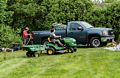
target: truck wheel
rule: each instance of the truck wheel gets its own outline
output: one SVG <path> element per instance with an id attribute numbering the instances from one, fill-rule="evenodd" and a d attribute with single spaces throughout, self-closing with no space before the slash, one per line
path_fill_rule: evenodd
<path id="1" fill-rule="evenodd" d="M 55 49 L 51 48 L 48 48 L 47 50 L 47 54 L 50 55 L 51 55 L 55 54 Z"/>
<path id="2" fill-rule="evenodd" d="M 47 45 L 49 43 L 47 39 L 44 39 L 42 42 L 43 45 Z"/>
<path id="3" fill-rule="evenodd" d="M 107 42 L 103 42 L 102 44 L 101 42 L 101 47 L 103 47 L 107 45 Z"/>
<path id="4" fill-rule="evenodd" d="M 97 37 L 92 37 L 90 40 L 90 46 L 93 47 L 99 47 L 101 44 L 101 42 L 99 38 Z"/>

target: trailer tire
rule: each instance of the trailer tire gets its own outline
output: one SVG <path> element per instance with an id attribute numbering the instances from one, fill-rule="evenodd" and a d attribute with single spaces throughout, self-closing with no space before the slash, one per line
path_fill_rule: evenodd
<path id="1" fill-rule="evenodd" d="M 27 57 L 32 57 L 32 54 L 28 51 L 26 54 Z"/>
<path id="2" fill-rule="evenodd" d="M 36 52 L 34 54 L 35 57 L 39 57 L 40 55 L 40 53 Z"/>

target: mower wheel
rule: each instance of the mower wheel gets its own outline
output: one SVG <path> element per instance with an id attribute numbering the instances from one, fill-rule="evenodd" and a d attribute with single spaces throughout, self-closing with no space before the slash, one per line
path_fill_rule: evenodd
<path id="1" fill-rule="evenodd" d="M 68 53 L 73 53 L 74 52 L 73 48 L 68 48 L 67 51 L 68 49 Z"/>
<path id="2" fill-rule="evenodd" d="M 55 53 L 55 49 L 53 48 L 48 48 L 47 50 L 47 54 L 50 55 L 56 54 Z"/>
<path id="3" fill-rule="evenodd" d="M 77 50 L 77 48 L 72 49 L 74 50 L 75 53 Z"/>
<path id="4" fill-rule="evenodd" d="M 28 51 L 26 54 L 27 57 L 32 57 L 32 54 Z"/>

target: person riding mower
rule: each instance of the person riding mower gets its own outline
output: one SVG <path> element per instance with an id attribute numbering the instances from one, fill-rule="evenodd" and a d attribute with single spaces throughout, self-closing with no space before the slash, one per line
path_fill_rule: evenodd
<path id="1" fill-rule="evenodd" d="M 67 38 L 61 38 L 59 39 L 62 44 L 64 44 L 64 46 L 61 46 L 59 43 L 55 42 L 52 41 L 51 37 L 49 37 L 48 40 L 49 43 L 47 45 L 48 49 L 47 47 L 47 53 L 48 55 L 52 55 L 58 53 L 72 53 L 77 51 L 77 47 L 76 40 L 73 38 L 65 37 Z"/>
<path id="2" fill-rule="evenodd" d="M 59 36 L 55 35 L 55 29 L 52 29 L 51 32 L 51 34 L 49 38 L 48 39 L 49 44 L 48 42 L 47 46 L 48 48 L 47 49 L 47 54 L 50 55 L 57 53 L 57 52 L 62 53 L 68 52 L 72 53 L 76 51 L 77 50 L 76 47 L 77 47 L 76 40 L 72 38 L 67 37 L 65 38 L 61 38 L 61 36 Z"/>

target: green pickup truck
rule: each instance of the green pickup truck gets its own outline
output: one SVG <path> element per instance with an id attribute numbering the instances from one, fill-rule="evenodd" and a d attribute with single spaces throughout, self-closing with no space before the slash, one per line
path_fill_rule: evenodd
<path id="1" fill-rule="evenodd" d="M 81 44 L 86 45 L 86 44 L 92 47 L 106 46 L 108 42 L 112 41 L 113 38 L 114 40 L 114 34 L 111 28 L 98 28 L 94 27 L 88 23 L 84 21 L 71 21 L 73 22 L 68 22 L 68 24 L 66 25 L 58 24 L 55 26 L 56 32 L 57 35 L 61 35 L 63 37 L 70 37 L 76 39 L 77 43 L 77 44 Z M 50 31 L 34 31 L 32 32 L 33 34 L 33 39 L 34 37 L 33 42 L 36 44 L 45 44 L 47 43 L 47 39 L 50 35 Z"/>

